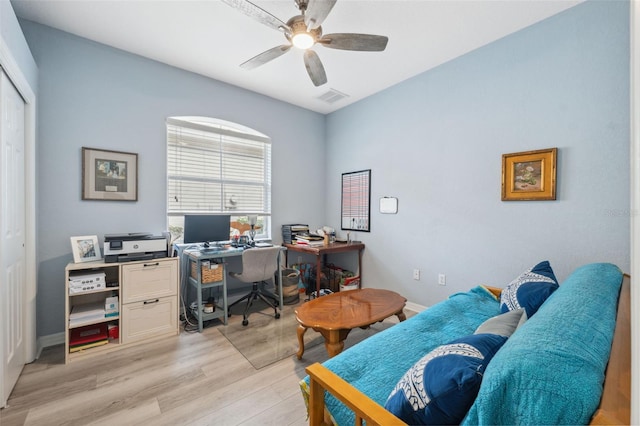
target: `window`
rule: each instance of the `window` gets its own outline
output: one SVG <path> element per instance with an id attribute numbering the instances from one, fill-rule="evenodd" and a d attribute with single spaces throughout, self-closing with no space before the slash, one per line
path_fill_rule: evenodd
<path id="1" fill-rule="evenodd" d="M 249 216 L 258 216 L 256 238 L 270 238 L 271 192 L 271 139 L 249 128 L 234 123 L 203 117 L 172 117 L 167 119 L 167 210 L 169 229 L 174 240 L 181 237 L 185 214 L 230 214 L 232 222 L 231 235 L 249 233 Z"/>

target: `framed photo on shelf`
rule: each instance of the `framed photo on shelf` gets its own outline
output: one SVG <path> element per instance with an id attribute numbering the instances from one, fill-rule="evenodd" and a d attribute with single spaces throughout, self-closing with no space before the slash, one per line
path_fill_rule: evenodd
<path id="1" fill-rule="evenodd" d="M 556 166 L 557 148 L 546 149 L 508 154 L 503 154 L 502 159 L 502 201 L 517 201 L 556 200 Z"/>
<path id="2" fill-rule="evenodd" d="M 76 263 L 95 261 L 102 259 L 97 236 L 79 236 L 70 238 L 74 261 Z"/>
<path id="3" fill-rule="evenodd" d="M 342 173 L 342 191 L 341 214 L 341 230 L 348 230 L 370 232 L 370 195 L 371 169 L 346 173 Z"/>
<path id="4" fill-rule="evenodd" d="M 82 200 L 89 200 L 137 201 L 138 197 L 137 184 L 138 171 L 137 166 L 137 154 L 124 152 L 97 149 L 82 147 Z"/>

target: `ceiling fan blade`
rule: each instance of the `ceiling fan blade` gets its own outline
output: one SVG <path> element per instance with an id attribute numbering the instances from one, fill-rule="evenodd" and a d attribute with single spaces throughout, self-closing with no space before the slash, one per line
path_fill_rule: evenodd
<path id="1" fill-rule="evenodd" d="M 253 69 L 270 61 L 282 55 L 291 49 L 291 45 L 281 45 L 268 50 L 256 56 L 241 64 L 240 67 L 248 70 Z"/>
<path id="2" fill-rule="evenodd" d="M 337 0 L 309 0 L 309 1 L 305 15 L 305 23 L 307 26 L 308 30 L 314 29 L 319 27 L 326 18 L 332 9 L 335 4 Z"/>
<path id="3" fill-rule="evenodd" d="M 316 87 L 325 84 L 327 80 L 326 74 L 323 66 L 316 52 L 310 49 L 309 49 L 304 52 L 304 62 L 309 76 Z"/>
<path id="4" fill-rule="evenodd" d="M 284 32 L 290 32 L 291 30 L 287 24 L 263 9 L 247 0 L 221 0 L 226 4 L 240 11 L 250 17 L 276 30 Z"/>
<path id="5" fill-rule="evenodd" d="M 325 35 L 317 41 L 325 47 L 336 49 L 358 51 L 384 51 L 387 45 L 388 37 L 376 35 L 351 33 L 337 33 Z"/>

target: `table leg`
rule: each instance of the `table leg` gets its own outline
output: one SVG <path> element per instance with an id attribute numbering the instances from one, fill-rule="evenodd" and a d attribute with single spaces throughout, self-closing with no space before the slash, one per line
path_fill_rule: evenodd
<path id="1" fill-rule="evenodd" d="M 395 314 L 399 320 L 401 322 L 406 320 L 406 316 L 402 309 L 400 311 Z"/>
<path id="2" fill-rule="evenodd" d="M 299 349 L 297 353 L 297 357 L 299 361 L 302 357 L 304 352 L 304 335 L 307 329 L 308 328 L 301 325 L 299 325 L 297 329 L 297 334 L 299 345 Z"/>
<path id="3" fill-rule="evenodd" d="M 330 358 L 335 356 L 342 352 L 344 348 L 344 341 L 347 337 L 351 330 L 352 329 L 341 329 L 339 330 L 318 330 L 323 336 L 325 340 L 325 347 Z"/>
<path id="4" fill-rule="evenodd" d="M 362 266 L 362 249 L 361 249 L 359 250 L 358 251 L 358 274 L 360 278 L 358 288 L 361 289 L 362 287 L 362 277 L 363 273 Z"/>
<path id="5" fill-rule="evenodd" d="M 320 297 L 321 282 L 321 278 L 322 270 L 321 272 L 322 262 L 322 256 L 318 255 L 316 258 L 316 297 Z"/>
<path id="6" fill-rule="evenodd" d="M 282 276 L 281 259 L 282 250 L 278 250 L 277 263 L 277 269 L 278 279 L 279 287 L 278 285 L 279 297 L 279 308 L 282 312 L 284 306 L 283 291 L 283 280 Z"/>
<path id="7" fill-rule="evenodd" d="M 201 332 L 203 331 L 203 321 L 202 314 L 203 316 L 202 284 L 202 276 L 201 265 L 200 261 L 196 261 L 197 273 L 197 284 L 196 288 L 197 292 L 197 303 L 198 331 Z"/>

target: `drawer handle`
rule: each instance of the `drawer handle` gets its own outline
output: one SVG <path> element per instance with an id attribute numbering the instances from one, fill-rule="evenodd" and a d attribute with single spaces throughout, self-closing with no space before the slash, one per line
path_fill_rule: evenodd
<path id="1" fill-rule="evenodd" d="M 159 301 L 159 299 L 156 299 L 152 301 L 145 301 L 143 302 L 145 305 L 150 304 L 158 303 Z"/>
<path id="2" fill-rule="evenodd" d="M 144 267 L 159 266 L 159 262 L 155 262 L 157 263 L 149 264 L 145 264 L 143 265 Z"/>

